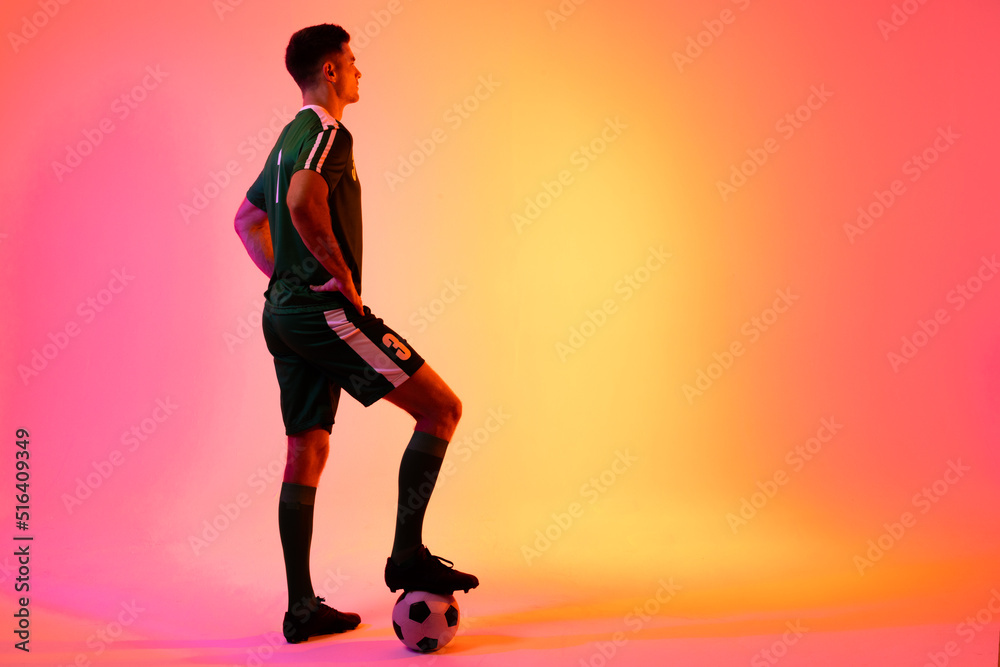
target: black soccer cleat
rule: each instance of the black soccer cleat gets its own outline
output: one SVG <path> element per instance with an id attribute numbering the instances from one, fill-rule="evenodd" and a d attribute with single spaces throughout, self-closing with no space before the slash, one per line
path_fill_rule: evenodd
<path id="1" fill-rule="evenodd" d="M 400 589 L 406 591 L 419 590 L 441 595 L 450 595 L 459 590 L 468 591 L 479 586 L 478 577 L 454 569 L 454 565 L 451 561 L 431 554 L 425 546 L 422 545 L 417 553 L 400 566 L 396 564 L 391 557 L 387 560 L 385 571 L 385 582 L 392 593 Z"/>
<path id="2" fill-rule="evenodd" d="M 357 613 L 341 612 L 321 603 L 326 599 L 318 596 L 315 599 L 315 608 L 305 607 L 286 612 L 284 616 L 283 627 L 283 633 L 288 643 L 294 644 L 307 641 L 310 637 L 344 632 L 355 629 L 359 624 L 361 619 Z"/>

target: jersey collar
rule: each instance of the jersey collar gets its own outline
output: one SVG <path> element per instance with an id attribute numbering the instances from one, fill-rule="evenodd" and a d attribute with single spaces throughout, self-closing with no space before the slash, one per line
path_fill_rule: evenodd
<path id="1" fill-rule="evenodd" d="M 338 121 L 323 107 L 316 105 L 304 105 L 299 111 L 310 109 L 314 111 L 319 117 L 323 125 L 324 129 L 329 127 L 340 128 Z"/>

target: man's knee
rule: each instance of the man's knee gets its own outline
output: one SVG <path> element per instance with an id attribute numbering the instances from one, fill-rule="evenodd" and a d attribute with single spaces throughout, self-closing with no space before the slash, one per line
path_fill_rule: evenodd
<path id="1" fill-rule="evenodd" d="M 286 462 L 286 466 L 290 466 L 297 469 L 309 469 L 322 468 L 327 460 L 329 451 L 329 446 L 320 448 L 294 449 L 289 450 Z"/>
<path id="2" fill-rule="evenodd" d="M 288 459 L 293 460 L 304 458 L 317 459 L 325 459 L 329 451 L 329 437 L 325 431 L 311 429 L 300 433 L 288 436 Z"/>
<path id="3" fill-rule="evenodd" d="M 454 425 L 458 423 L 462 414 L 462 404 L 459 398 L 453 393 L 449 392 L 450 396 L 442 404 L 440 417 L 441 419 Z"/>

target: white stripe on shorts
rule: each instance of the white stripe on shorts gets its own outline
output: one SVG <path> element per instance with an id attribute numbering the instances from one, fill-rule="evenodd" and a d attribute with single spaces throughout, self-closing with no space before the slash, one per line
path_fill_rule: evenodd
<path id="1" fill-rule="evenodd" d="M 399 386 L 410 377 L 397 365 L 377 346 L 348 320 L 343 309 L 337 309 L 324 312 L 327 323 L 336 335 L 350 346 L 367 364 L 384 377 L 395 387 Z"/>

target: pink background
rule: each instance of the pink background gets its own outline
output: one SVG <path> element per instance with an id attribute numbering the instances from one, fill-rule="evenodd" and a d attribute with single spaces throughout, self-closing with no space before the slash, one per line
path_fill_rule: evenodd
<path id="1" fill-rule="evenodd" d="M 957 622 L 988 603 L 997 577 L 1000 360 L 997 200 L 1000 101 L 996 42 L 1000 9 L 995 2 L 585 2 L 526 0 L 502 3 L 384 0 L 348 3 L 8 1 L 0 9 L 6 213 L 0 223 L 2 404 L 4 533 L 13 538 L 15 429 L 31 433 L 32 659 L 111 661 L 87 641 L 132 601 L 143 609 L 113 649 L 142 648 L 141 641 L 253 636 L 278 630 L 286 593 L 275 513 L 285 446 L 273 368 L 258 325 L 266 279 L 248 259 L 232 227 L 233 215 L 280 129 L 302 102 L 282 60 L 292 31 L 331 21 L 349 29 L 361 73 L 361 102 L 345 110 L 365 198 L 365 303 L 406 337 L 463 398 L 464 413 L 424 529 L 429 547 L 481 576 L 483 587 L 461 600 L 470 642 L 512 615 L 525 624 L 568 619 L 581 634 L 593 619 L 620 619 L 671 580 L 684 588 L 656 618 L 719 619 L 772 614 L 782 622 L 811 609 L 817 629 Z M 358 610 L 385 642 L 392 600 L 380 577 L 391 542 L 398 461 L 412 425 L 388 403 L 365 409 L 344 396 L 317 502 L 312 580 L 336 605 Z M 0 606 L 15 611 L 13 557 L 0 555 Z M 861 206 L 879 217 L 853 232 Z M 24 658 L 4 644 L 0 661 Z M 242 648 L 219 662 L 243 663 Z"/>

